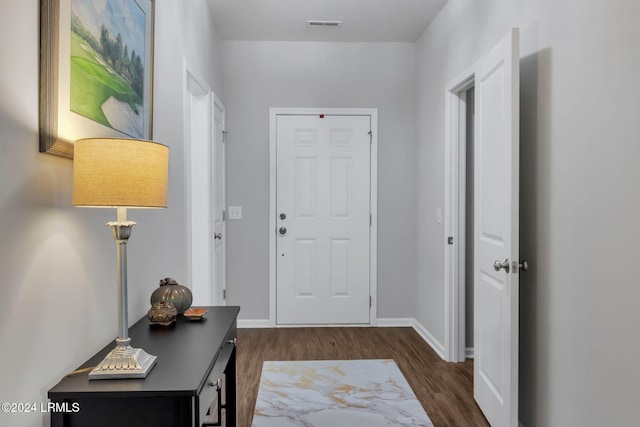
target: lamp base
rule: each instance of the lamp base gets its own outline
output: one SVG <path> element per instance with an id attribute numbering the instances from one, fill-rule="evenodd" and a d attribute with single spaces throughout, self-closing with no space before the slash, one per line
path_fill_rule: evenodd
<path id="1" fill-rule="evenodd" d="M 116 347 L 88 374 L 89 380 L 110 379 L 145 378 L 155 365 L 157 357 L 146 353 L 143 349 L 133 348 L 129 345 L 131 338 L 123 339 L 118 338 L 116 341 Z"/>

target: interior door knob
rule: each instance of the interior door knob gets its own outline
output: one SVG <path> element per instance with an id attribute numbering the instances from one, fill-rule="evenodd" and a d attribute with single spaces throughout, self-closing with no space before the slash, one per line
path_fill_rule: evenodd
<path id="1" fill-rule="evenodd" d="M 493 266 L 496 271 L 500 271 L 500 269 L 504 269 L 507 273 L 510 271 L 510 268 L 508 259 L 504 259 L 506 260 L 502 263 L 498 260 L 495 261 Z"/>
<path id="2" fill-rule="evenodd" d="M 279 230 L 279 232 L 281 235 L 285 235 L 287 231 L 288 230 L 284 227 L 280 227 Z"/>
<path id="3" fill-rule="evenodd" d="M 216 239 L 221 240 L 222 238 L 222 234 L 220 233 L 215 233 L 214 235 L 214 239 Z"/>

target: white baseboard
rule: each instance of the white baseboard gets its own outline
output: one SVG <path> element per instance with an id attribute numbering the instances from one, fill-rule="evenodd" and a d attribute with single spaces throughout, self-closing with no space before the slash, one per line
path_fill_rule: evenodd
<path id="1" fill-rule="evenodd" d="M 237 328 L 268 328 L 272 327 L 269 319 L 237 319 Z"/>
<path id="2" fill-rule="evenodd" d="M 445 355 L 444 348 L 443 344 L 438 341 L 428 330 L 415 319 L 413 319 L 413 327 L 416 331 L 432 348 L 443 360 L 446 360 Z"/>
<path id="3" fill-rule="evenodd" d="M 368 326 L 370 325 L 272 325 L 269 319 L 238 319 L 237 324 L 239 328 L 267 328 L 274 327 L 272 328 L 285 327 L 312 327 L 316 326 L 331 327 L 357 327 Z M 379 318 L 370 326 L 385 327 L 413 327 L 414 325 L 415 319 L 411 318 Z"/>
<path id="4" fill-rule="evenodd" d="M 414 319 L 412 318 L 378 318 L 376 326 L 381 327 L 413 327 Z"/>
<path id="5" fill-rule="evenodd" d="M 444 347 L 438 340 L 434 338 L 432 334 L 414 318 L 379 318 L 377 321 L 377 327 L 412 327 L 429 346 L 445 361 L 444 352 Z"/>

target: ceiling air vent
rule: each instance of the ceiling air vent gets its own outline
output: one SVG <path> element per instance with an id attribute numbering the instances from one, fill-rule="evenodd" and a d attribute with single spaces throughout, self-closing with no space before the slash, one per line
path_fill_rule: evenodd
<path id="1" fill-rule="evenodd" d="M 343 23 L 343 21 L 338 21 L 316 20 L 307 20 L 307 25 L 313 27 L 340 27 Z"/>

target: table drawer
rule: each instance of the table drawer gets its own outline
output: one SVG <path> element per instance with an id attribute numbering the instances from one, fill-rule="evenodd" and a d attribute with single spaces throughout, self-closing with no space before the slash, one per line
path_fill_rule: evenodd
<path id="1" fill-rule="evenodd" d="M 222 398 L 224 378 L 224 373 L 235 349 L 235 342 L 231 339 L 230 342 L 225 343 L 212 368 L 206 380 L 202 389 L 197 397 L 198 418 L 196 421 L 196 426 L 220 425 L 219 423 L 221 414 L 219 406 Z M 217 407 L 218 413 L 213 422 L 210 422 L 212 413 Z"/>

